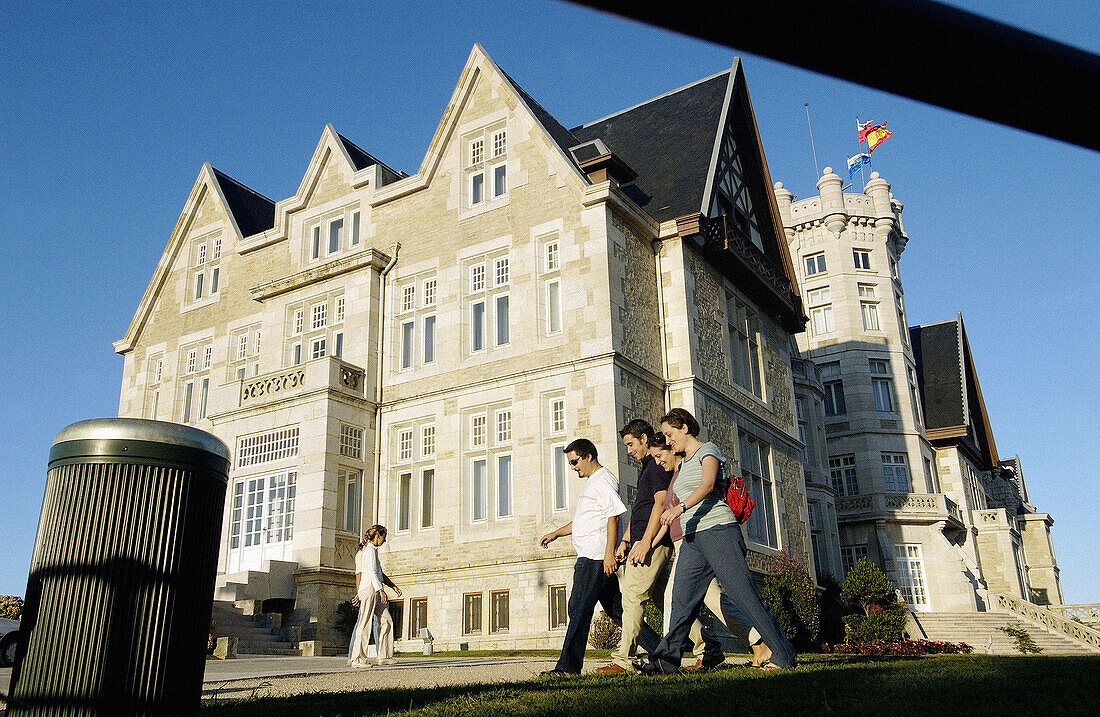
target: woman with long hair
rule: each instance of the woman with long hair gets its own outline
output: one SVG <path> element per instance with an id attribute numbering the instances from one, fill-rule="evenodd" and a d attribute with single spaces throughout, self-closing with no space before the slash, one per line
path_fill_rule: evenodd
<path id="1" fill-rule="evenodd" d="M 751 627 L 739 609 L 728 600 L 724 606 L 717 581 L 712 579 L 708 586 L 703 603 L 735 636 L 746 641 L 753 652 L 752 666 L 759 667 L 770 659 L 771 653 L 755 628 Z M 650 454 L 658 464 L 673 474 L 662 511 L 677 505 L 680 501 L 675 492 L 676 482 L 682 457 L 671 449 L 663 433 L 658 432 L 649 446 Z M 710 639 L 704 639 L 699 619 L 694 619 L 689 632 L 689 641 L 693 648 L 694 655 L 701 659 L 695 667 L 704 668 L 712 667 L 724 661 L 720 646 Z M 664 623 L 669 624 L 673 588 L 677 563 L 673 561 L 663 600 Z M 667 526 L 662 525 L 658 533 L 669 530 L 674 546 L 674 554 L 678 553 L 684 537 L 678 517 Z"/>
<path id="2" fill-rule="evenodd" d="M 356 594 L 351 603 L 360 607 L 358 617 L 353 633 L 348 654 L 349 665 L 356 667 L 371 667 L 367 651 L 375 616 L 379 619 L 379 625 L 376 644 L 377 650 L 376 656 L 377 664 L 393 664 L 393 624 L 388 609 L 388 596 L 385 590 L 386 585 L 392 587 L 399 598 L 402 593 L 382 571 L 377 550 L 386 542 L 387 530 L 384 526 L 376 524 L 367 530 L 355 556 L 355 568 Z"/>
<path id="3" fill-rule="evenodd" d="M 675 483 L 675 491 L 681 498 L 679 503 L 665 511 L 660 520 L 667 526 L 679 517 L 683 534 L 683 541 L 676 557 L 677 566 L 673 589 L 671 615 L 666 635 L 642 670 L 646 674 L 671 674 L 679 670 L 684 644 L 693 619 L 712 579 L 716 579 L 721 588 L 762 636 L 763 641 L 772 652 L 770 659 L 761 666 L 765 669 L 786 668 L 796 665 L 796 652 L 762 599 L 745 559 L 747 549 L 737 520 L 724 500 L 725 480 L 719 480 L 724 457 L 716 445 L 698 440 L 699 425 L 693 414 L 682 408 L 676 408 L 661 418 L 661 429 L 672 451 L 684 454 Z"/>

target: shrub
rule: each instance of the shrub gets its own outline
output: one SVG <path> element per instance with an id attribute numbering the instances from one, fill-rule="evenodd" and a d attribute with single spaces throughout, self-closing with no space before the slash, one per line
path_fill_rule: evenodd
<path id="1" fill-rule="evenodd" d="M 602 610 L 593 621 L 590 632 L 589 642 L 594 649 L 612 649 L 618 647 L 621 636 L 621 630 Z"/>
<path id="2" fill-rule="evenodd" d="M 341 633 L 350 637 L 354 630 L 358 618 L 359 608 L 353 605 L 350 600 L 339 603 L 337 606 L 333 622 L 333 629 Z"/>
<path id="3" fill-rule="evenodd" d="M 845 638 L 845 624 L 842 618 L 854 612 L 853 608 L 841 598 L 841 583 L 831 574 L 824 574 L 818 581 L 823 591 L 819 599 L 821 608 L 821 628 L 817 639 L 823 643 L 836 643 L 843 642 Z"/>
<path id="4" fill-rule="evenodd" d="M 654 600 L 649 600 L 645 605 L 643 611 L 643 617 L 645 622 L 659 635 L 664 635 L 663 624 L 663 614 L 661 609 Z"/>
<path id="5" fill-rule="evenodd" d="M 863 557 L 850 570 L 844 582 L 840 595 L 848 603 L 861 606 L 867 615 L 871 614 L 875 606 L 887 608 L 897 603 L 895 586 L 880 568 L 867 557 Z"/>
<path id="6" fill-rule="evenodd" d="M 1043 648 L 1037 645 L 1029 633 L 1022 628 L 1011 626 L 997 628 L 1006 634 L 1014 638 L 1016 649 L 1023 654 L 1039 654 L 1043 652 Z"/>
<path id="7" fill-rule="evenodd" d="M 821 614 L 815 584 L 802 564 L 785 552 L 780 559 L 774 563 L 771 572 L 763 581 L 762 598 L 771 608 L 783 632 L 797 647 L 802 648 L 815 644 L 821 625 Z"/>
<path id="8" fill-rule="evenodd" d="M 847 616 L 843 618 L 845 626 L 845 644 L 856 644 L 882 641 L 887 642 L 900 642 L 903 638 L 908 616 L 906 612 L 894 610 L 895 611 L 875 613 L 867 616 L 856 614 Z"/>
<path id="9" fill-rule="evenodd" d="M 822 644 L 822 651 L 826 653 L 870 655 L 913 656 L 936 654 L 971 654 L 974 650 L 969 644 L 922 640 L 903 640 L 898 642 L 874 641 L 855 644 Z"/>
<path id="10" fill-rule="evenodd" d="M 24 605 L 23 599 L 17 596 L 5 595 L 0 597 L 0 618 L 15 620 L 20 620 Z"/>

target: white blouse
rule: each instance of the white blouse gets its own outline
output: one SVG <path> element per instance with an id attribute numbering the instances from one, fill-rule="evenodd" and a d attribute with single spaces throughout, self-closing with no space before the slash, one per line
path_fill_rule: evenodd
<path id="1" fill-rule="evenodd" d="M 382 573 L 378 556 L 378 547 L 369 542 L 355 555 L 355 567 L 356 573 L 361 575 L 358 592 L 358 596 L 362 599 L 383 588 Z"/>

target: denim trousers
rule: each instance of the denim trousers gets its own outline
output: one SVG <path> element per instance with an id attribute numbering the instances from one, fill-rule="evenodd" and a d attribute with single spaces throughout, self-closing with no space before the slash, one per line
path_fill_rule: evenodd
<path id="1" fill-rule="evenodd" d="M 792 666 L 796 660 L 794 648 L 783 633 L 770 609 L 764 604 L 745 559 L 747 551 L 739 524 L 731 523 L 710 528 L 685 536 L 679 548 L 673 590 L 670 623 L 662 641 L 652 654 L 663 661 L 678 667 L 689 630 L 712 579 L 716 578 L 720 587 L 743 614 L 746 622 L 758 630 L 764 642 L 772 651 L 772 662 L 781 667 Z"/>
<path id="2" fill-rule="evenodd" d="M 593 615 L 597 601 L 609 618 L 617 625 L 622 626 L 622 599 L 616 574 L 608 576 L 604 573 L 602 561 L 579 557 L 575 563 L 572 590 L 568 600 L 568 623 L 562 650 L 555 669 L 569 673 L 579 673 L 582 667 Z M 652 655 L 660 639 L 655 631 L 643 622 L 636 643 Z"/>

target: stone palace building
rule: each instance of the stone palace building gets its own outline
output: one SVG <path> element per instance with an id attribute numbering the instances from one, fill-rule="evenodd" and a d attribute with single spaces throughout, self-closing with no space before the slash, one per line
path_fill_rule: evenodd
<path id="1" fill-rule="evenodd" d="M 301 629 L 302 648 L 331 654 L 346 648 L 333 624 L 337 604 L 353 596 L 353 559 L 360 533 L 374 521 L 387 525 L 390 540 L 381 552 L 384 570 L 405 591 L 391 604 L 400 640 L 417 639 L 429 627 L 439 649 L 560 645 L 574 556 L 567 539 L 544 551 L 538 537 L 569 520 L 582 482 L 567 466 L 561 448 L 574 437 L 589 437 L 631 498 L 637 467 L 629 462 L 616 430 L 634 416 L 654 421 L 672 405 L 690 408 L 748 482 L 759 507 L 746 527 L 751 567 L 762 572 L 784 550 L 813 566 L 815 545 L 830 572 L 859 550 L 923 549 L 926 560 L 944 555 L 960 565 L 944 588 L 929 570 L 929 595 L 958 594 L 968 559 L 957 557 L 950 531 L 969 527 L 962 495 L 917 480 L 912 499 L 927 495 L 931 508 L 914 512 L 894 504 L 912 498 L 871 476 L 871 460 L 901 455 L 918 477 L 939 446 L 913 426 L 914 417 L 892 413 L 887 428 L 870 407 L 869 381 L 876 360 L 906 389 L 917 369 L 909 344 L 881 331 L 864 349 L 867 400 L 852 386 L 851 410 L 875 419 L 873 436 L 860 437 L 854 413 L 838 430 L 834 410 L 815 424 L 843 465 L 851 457 L 867 507 L 842 502 L 857 492 L 837 491 L 823 478 L 834 454 L 818 446 L 809 514 L 796 395 L 823 395 L 837 376 L 857 372 L 849 346 L 819 347 L 818 335 L 797 348 L 792 338 L 806 323 L 798 283 L 806 247 L 795 241 L 793 263 L 783 223 L 816 236 L 821 248 L 840 246 L 834 235 L 803 228 L 782 190 L 776 198 L 740 65 L 575 129 L 566 129 L 475 45 L 418 170 L 412 176 L 396 170 L 327 126 L 294 196 L 274 201 L 204 164 L 125 336 L 114 347 L 125 358 L 119 415 L 188 423 L 218 435 L 233 451 L 215 597 L 255 609 L 279 610 Z M 850 224 L 882 262 L 898 230 L 870 231 L 866 223 L 896 216 L 881 189 L 863 199 Z M 876 278 L 885 307 L 897 290 L 886 275 Z M 902 390 L 896 407 L 913 415 L 912 394 Z"/>
<path id="2" fill-rule="evenodd" d="M 805 331 L 797 336 L 796 388 L 799 392 L 799 430 L 807 446 L 806 477 L 811 532 L 827 563 L 832 528 L 839 528 L 839 578 L 861 557 L 871 557 L 895 582 L 909 606 L 917 612 L 970 612 L 991 609 L 991 593 L 1047 605 L 1061 605 L 1062 597 L 1050 531 L 1054 520 L 1031 505 L 1019 459 L 1000 460 L 961 315 L 943 322 L 913 327 L 908 326 L 899 262 L 909 239 L 902 222 L 902 204 L 894 197 L 886 180 L 872 172 L 863 192 L 843 193 L 841 178 L 827 167 L 817 183 L 820 195 L 797 200 L 778 182 L 775 191 L 809 321 Z"/>

